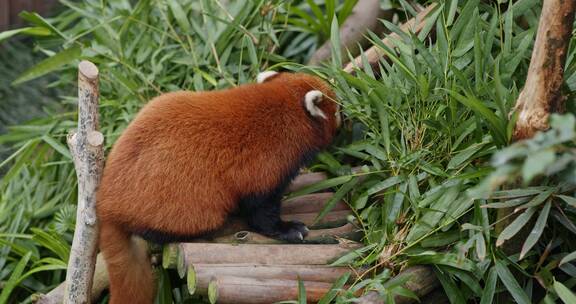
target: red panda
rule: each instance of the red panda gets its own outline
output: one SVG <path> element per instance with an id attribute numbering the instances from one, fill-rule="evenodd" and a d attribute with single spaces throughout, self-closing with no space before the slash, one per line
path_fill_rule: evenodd
<path id="1" fill-rule="evenodd" d="M 97 194 L 97 215 L 100 222 L 99 245 L 106 261 L 110 279 L 111 304 L 139 303 L 146 304 L 153 302 L 155 292 L 152 270 L 143 241 L 131 237 L 136 236 L 158 243 L 185 241 L 216 230 L 223 225 L 229 214 L 237 211 L 245 217 L 251 229 L 266 235 L 291 242 L 301 242 L 308 232 L 304 224 L 295 221 L 285 222 L 280 219 L 280 203 L 282 195 L 291 180 L 302 166 L 330 144 L 340 123 L 339 107 L 335 100 L 335 95 L 328 85 L 318 77 L 299 73 L 264 72 L 258 75 L 258 83 L 244 85 L 231 89 L 207 92 L 193 92 L 183 91 L 164 94 L 150 101 L 137 115 L 114 145 L 108 157 Z"/>

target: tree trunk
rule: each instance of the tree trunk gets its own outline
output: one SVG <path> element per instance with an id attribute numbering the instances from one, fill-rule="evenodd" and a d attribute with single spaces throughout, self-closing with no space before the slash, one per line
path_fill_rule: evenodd
<path id="1" fill-rule="evenodd" d="M 563 112 L 565 99 L 561 91 L 561 86 L 563 82 L 563 69 L 566 57 L 568 45 L 573 26 L 576 1 L 572 0 L 544 0 L 534 47 L 529 67 L 527 79 L 524 87 L 520 94 L 515 107 L 518 117 L 514 131 L 513 140 L 515 141 L 532 137 L 538 131 L 545 130 L 549 127 L 548 123 L 550 112 Z"/>
<path id="2" fill-rule="evenodd" d="M 96 197 L 96 190 L 100 180 L 104 161 L 103 150 L 103 136 L 98 130 L 99 126 L 98 101 L 99 96 L 98 87 L 98 68 L 89 61 L 82 61 L 79 65 L 78 81 L 79 109 L 78 130 L 69 134 L 67 139 L 76 170 L 78 182 L 78 204 L 75 231 L 68 266 L 66 279 L 67 285 L 65 294 L 64 303 L 90 303 L 90 296 L 97 252 L 98 226 L 95 209 Z"/>

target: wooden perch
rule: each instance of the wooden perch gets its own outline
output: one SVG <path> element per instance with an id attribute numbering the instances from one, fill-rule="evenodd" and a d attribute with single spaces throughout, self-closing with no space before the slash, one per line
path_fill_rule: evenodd
<path id="1" fill-rule="evenodd" d="M 183 243 L 179 245 L 186 265 L 195 264 L 251 264 L 274 265 L 326 265 L 354 249 L 361 247 L 355 244 L 322 245 L 278 244 L 272 245 L 250 244 L 229 244 L 207 243 Z"/>
<path id="2" fill-rule="evenodd" d="M 410 290 L 416 294 L 420 298 L 421 298 L 434 290 L 439 284 L 439 283 L 433 270 L 427 266 L 413 266 L 401 272 L 397 276 L 383 284 L 385 288 L 388 286 L 392 286 L 405 281 L 403 285 L 406 289 Z M 377 291 L 370 291 L 365 295 L 358 299 L 356 303 L 363 304 L 382 304 L 386 303 Z M 395 303 L 398 304 L 410 303 L 414 301 L 413 299 L 404 297 L 397 294 L 394 298 Z"/>
<path id="3" fill-rule="evenodd" d="M 417 34 L 424 28 L 426 21 L 426 17 L 437 7 L 436 3 L 432 3 L 418 14 L 417 16 L 404 23 L 400 28 L 404 32 L 408 32 L 410 31 Z M 366 51 L 364 53 L 368 61 L 371 66 L 376 66 L 381 58 L 385 56 L 383 52 L 378 46 L 374 45 Z M 363 67 L 362 58 L 359 56 L 345 66 L 344 71 L 348 73 L 352 73 L 356 67 Z M 391 33 L 382 39 L 382 43 L 391 48 L 394 48 L 394 40 L 401 39 L 399 35 L 395 33 Z"/>
<path id="4" fill-rule="evenodd" d="M 310 265 L 261 265 L 239 264 L 195 264 L 187 271 L 194 271 L 196 282 L 196 291 L 201 294 L 206 294 L 209 284 L 214 277 L 229 277 L 240 276 L 247 278 L 266 280 L 270 279 L 277 280 L 297 280 L 332 283 L 345 274 L 350 272 L 354 278 L 356 272 L 350 268 L 344 267 L 334 267 Z"/>
<path id="5" fill-rule="evenodd" d="M 325 192 L 321 193 L 317 193 L 306 195 L 299 196 L 294 198 L 288 199 L 282 202 L 281 211 L 282 214 L 292 214 L 309 213 L 320 212 L 324 207 L 327 201 L 333 196 L 333 192 Z M 350 209 L 346 203 L 339 201 L 332 209 L 332 211 L 337 211 L 348 210 Z"/>
<path id="6" fill-rule="evenodd" d="M 362 232 L 357 229 L 353 224 L 348 223 L 340 227 L 327 229 L 311 230 L 303 242 L 308 243 L 328 244 L 339 243 L 338 239 L 345 239 L 355 241 L 359 241 L 362 236 Z M 277 244 L 282 243 L 281 241 L 267 237 L 257 233 L 245 230 L 243 230 L 232 234 L 215 238 L 210 241 L 217 243 L 237 243 L 260 244 Z"/>
<path id="7" fill-rule="evenodd" d="M 79 109 L 78 128 L 76 132 L 72 132 L 68 135 L 67 139 L 77 174 L 78 184 L 78 204 L 74 237 L 69 259 L 66 280 L 67 286 L 63 303 L 89 303 L 97 252 L 98 226 L 95 209 L 96 197 L 96 190 L 99 183 L 104 163 L 103 146 L 104 136 L 98 131 L 99 127 L 98 100 L 99 96 L 98 85 L 98 68 L 89 61 L 82 61 L 78 67 L 78 79 Z"/>
<path id="8" fill-rule="evenodd" d="M 292 300 L 298 298 L 298 280 L 261 279 L 227 276 L 223 277 L 215 278 L 213 285 L 215 289 L 216 298 L 216 302 L 224 304 L 228 303 L 233 304 L 267 304 L 287 300 Z M 332 283 L 320 282 L 305 281 L 304 284 L 306 292 L 306 303 L 316 302 L 325 294 L 330 290 Z"/>
<path id="9" fill-rule="evenodd" d="M 369 30 L 378 34 L 385 29 L 379 19 L 391 19 L 394 14 L 394 10 L 384 10 L 380 9 L 380 0 L 359 0 L 355 6 L 351 14 L 342 25 L 339 32 L 340 42 L 340 50 L 342 54 L 346 54 L 346 50 L 355 56 L 360 52 L 360 47 L 365 47 L 369 41 L 365 39 L 365 35 Z M 317 65 L 331 58 L 332 41 L 328 40 L 320 47 L 314 53 L 309 60 L 308 65 Z M 343 63 L 348 62 L 348 56 L 342 56 Z"/>
<path id="10" fill-rule="evenodd" d="M 526 82 L 524 87 L 520 94 L 515 107 L 518 116 L 513 135 L 515 141 L 532 137 L 537 131 L 548 129 L 549 116 L 551 112 L 563 112 L 565 99 L 561 91 L 561 86 L 563 82 L 563 67 L 566 59 L 567 49 L 573 26 L 576 1 L 552 0 L 545 0 L 543 6 Z"/>

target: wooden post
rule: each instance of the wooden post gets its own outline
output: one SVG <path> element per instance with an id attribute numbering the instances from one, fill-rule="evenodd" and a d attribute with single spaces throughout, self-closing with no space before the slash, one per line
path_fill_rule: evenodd
<path id="1" fill-rule="evenodd" d="M 576 4 L 575 0 L 544 0 L 533 52 L 525 85 L 517 101 L 515 109 L 518 113 L 518 119 L 515 126 L 513 137 L 514 141 L 532 137 L 538 130 L 547 130 L 550 112 L 560 112 L 564 110 L 565 97 L 561 92 L 561 87 L 563 80 L 563 67 L 565 62 L 569 40 L 572 32 Z"/>
<path id="2" fill-rule="evenodd" d="M 99 94 L 98 87 L 98 69 L 92 62 L 82 61 L 79 65 L 78 81 L 79 107 L 78 130 L 67 135 L 67 139 L 77 174 L 78 184 L 78 204 L 75 231 L 68 267 L 66 279 L 67 285 L 64 299 L 64 303 L 90 303 L 90 296 L 97 252 L 98 226 L 95 209 L 96 197 L 96 190 L 99 183 L 104 163 L 103 150 L 103 136 L 98 130 L 99 126 L 98 103 Z"/>

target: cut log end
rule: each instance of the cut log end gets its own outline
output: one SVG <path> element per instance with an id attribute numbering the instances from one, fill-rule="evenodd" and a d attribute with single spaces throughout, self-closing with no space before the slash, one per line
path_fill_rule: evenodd
<path id="1" fill-rule="evenodd" d="M 93 63 L 89 61 L 85 60 L 81 61 L 78 67 L 80 75 L 84 76 L 88 79 L 93 80 L 97 78 L 99 74 L 98 68 Z"/>
<path id="2" fill-rule="evenodd" d="M 104 141 L 104 137 L 102 133 L 98 131 L 90 131 L 88 134 L 87 139 L 88 143 L 92 146 L 97 147 L 102 145 Z"/>

